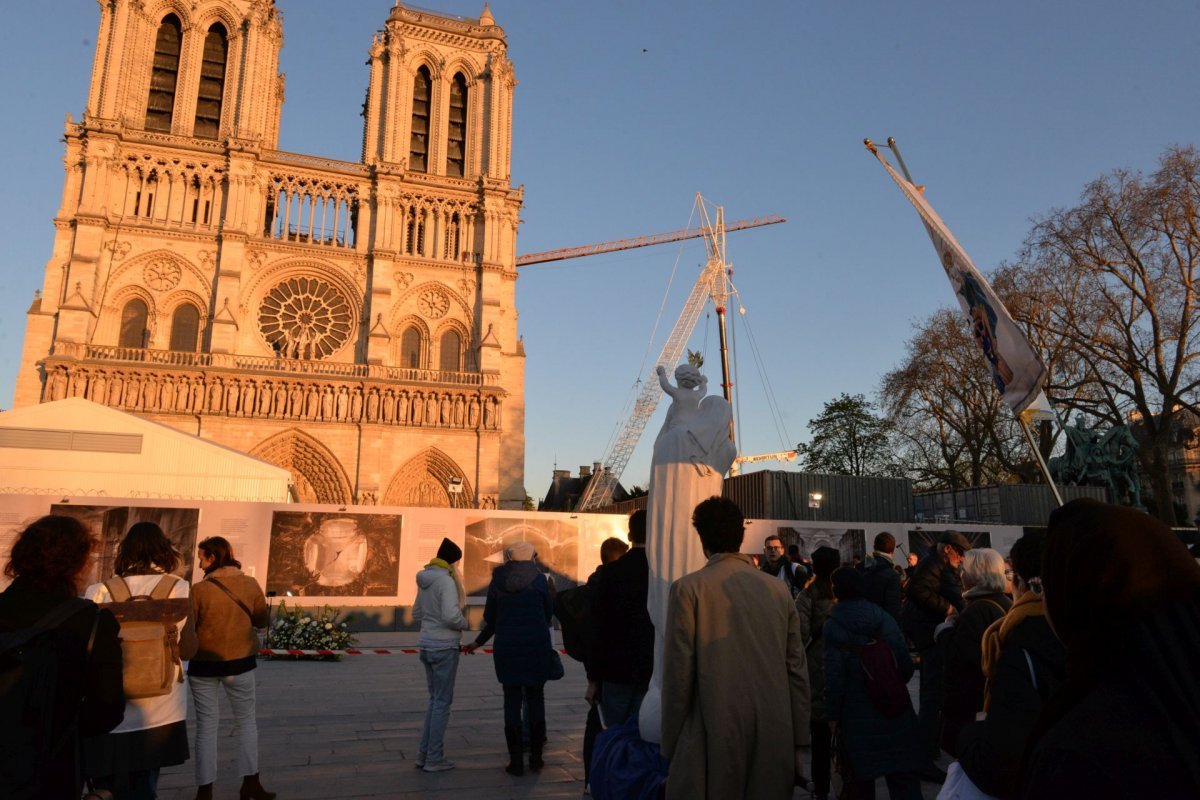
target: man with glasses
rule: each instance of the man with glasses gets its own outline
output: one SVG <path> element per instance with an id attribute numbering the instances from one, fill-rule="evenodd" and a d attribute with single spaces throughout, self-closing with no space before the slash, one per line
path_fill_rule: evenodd
<path id="1" fill-rule="evenodd" d="M 934 631 L 950 614 L 963 609 L 962 582 L 959 572 L 965 552 L 971 549 L 970 541 L 960 532 L 948 531 L 942 534 L 929 553 L 919 564 L 905 588 L 905 603 L 901 613 L 901 626 L 920 656 L 920 701 L 918 715 L 921 743 L 929 762 L 921 777 L 932 782 L 944 780 L 945 774 L 933 764 L 940 753 L 938 742 L 943 695 L 943 655 L 935 645 Z"/>
<path id="2" fill-rule="evenodd" d="M 770 535 L 764 541 L 763 555 L 760 566 L 761 571 L 783 580 L 788 587 L 793 599 L 802 591 L 807 581 L 808 574 L 803 565 L 795 563 L 786 555 L 786 550 L 782 539 L 776 535 Z"/>

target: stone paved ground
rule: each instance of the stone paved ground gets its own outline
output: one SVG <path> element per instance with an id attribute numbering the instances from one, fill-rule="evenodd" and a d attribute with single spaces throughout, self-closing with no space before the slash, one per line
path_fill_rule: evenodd
<path id="1" fill-rule="evenodd" d="M 446 740 L 447 754 L 459 767 L 446 773 L 426 774 L 413 767 L 427 697 L 422 666 L 415 655 L 347 657 L 340 663 L 263 661 L 257 670 L 260 767 L 264 784 L 283 800 L 330 798 L 451 798 L 458 800 L 487 800 L 537 798 L 582 798 L 583 782 L 581 753 L 586 704 L 582 698 L 586 684 L 581 666 L 566 658 L 567 677 L 546 685 L 548 740 L 543 771 L 515 778 L 502 771 L 507 758 L 503 737 L 502 698 L 489 655 L 478 654 L 461 658 L 453 712 Z M 240 779 L 236 768 L 228 706 L 223 699 L 219 773 L 215 798 L 236 798 Z M 165 800 L 181 800 L 194 797 L 193 764 L 163 770 L 159 796 Z M 359 645 L 381 647 L 412 645 L 415 635 L 390 633 L 361 635 Z M 938 786 L 922 784 L 927 798 L 935 798 Z M 877 796 L 887 797 L 881 780 Z M 797 790 L 795 798 L 808 798 L 807 792 Z"/>

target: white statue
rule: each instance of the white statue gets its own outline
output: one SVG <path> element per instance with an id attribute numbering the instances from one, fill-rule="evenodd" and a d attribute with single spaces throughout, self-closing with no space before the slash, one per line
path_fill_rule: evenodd
<path id="1" fill-rule="evenodd" d="M 707 380 L 694 365 L 683 364 L 675 369 L 676 387 L 670 384 L 663 366 L 657 366 L 658 382 L 673 401 L 654 445 L 648 500 L 646 553 L 649 564 L 648 612 L 655 628 L 654 671 L 639 713 L 639 732 L 646 742 L 660 743 L 661 730 L 662 655 L 669 591 L 674 580 L 702 567 L 706 562 L 699 539 L 691 525 L 692 510 L 704 499 L 721 494 L 723 477 L 732 464 L 737 451 L 730 439 L 731 407 L 721 396 L 707 396 Z"/>

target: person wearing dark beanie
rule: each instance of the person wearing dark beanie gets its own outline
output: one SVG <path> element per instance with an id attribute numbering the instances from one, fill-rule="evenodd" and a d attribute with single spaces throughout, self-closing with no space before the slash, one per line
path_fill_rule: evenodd
<path id="1" fill-rule="evenodd" d="M 463 550 L 447 537 L 439 547 L 436 555 L 416 577 L 418 592 L 413 608 L 413 619 L 420 623 L 420 659 L 425 668 L 430 697 L 425 717 L 415 766 L 427 772 L 439 772 L 453 769 L 456 764 L 445 758 L 443 742 L 445 731 L 448 724 L 460 651 L 461 632 L 469 627 L 463 612 L 465 595 L 462 583 L 454 564 L 461 560 Z"/>
<path id="2" fill-rule="evenodd" d="M 831 775 L 832 735 L 825 713 L 825 692 L 823 628 L 834 606 L 835 601 L 831 577 L 841 564 L 841 552 L 829 546 L 821 546 L 811 553 L 811 562 L 814 576 L 795 599 L 800 618 L 801 638 L 805 648 L 811 699 L 811 713 L 810 720 L 813 798 L 827 798 L 830 790 Z"/>
<path id="3" fill-rule="evenodd" d="M 448 564 L 453 564 L 461 560 L 463 554 L 461 548 L 455 543 L 448 538 L 444 538 L 437 552 L 436 558 L 443 560 Z"/>
<path id="4" fill-rule="evenodd" d="M 864 658 L 867 646 L 879 642 L 886 644 L 893 658 L 901 680 L 907 682 L 913 674 L 913 665 L 906 642 L 895 619 L 865 597 L 865 579 L 860 571 L 852 567 L 841 567 L 831 575 L 832 590 L 837 599 L 824 628 L 825 714 L 833 733 L 840 743 L 840 752 L 853 777 L 855 797 L 873 797 L 876 778 L 885 777 L 891 800 L 917 800 L 921 797 L 920 782 L 915 772 L 922 766 L 922 756 L 916 715 L 910 703 L 899 715 L 882 713 L 868 692 Z"/>

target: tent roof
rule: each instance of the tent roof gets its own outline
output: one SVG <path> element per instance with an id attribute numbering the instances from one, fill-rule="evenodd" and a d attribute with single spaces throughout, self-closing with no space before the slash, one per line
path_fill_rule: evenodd
<path id="1" fill-rule="evenodd" d="M 114 496 L 152 496 L 286 501 L 291 475 L 286 469 L 171 427 L 79 398 L 71 398 L 0 412 L 0 491 L 36 493 L 66 491 L 73 494 L 104 494 Z"/>

